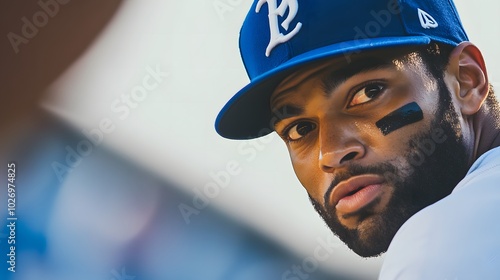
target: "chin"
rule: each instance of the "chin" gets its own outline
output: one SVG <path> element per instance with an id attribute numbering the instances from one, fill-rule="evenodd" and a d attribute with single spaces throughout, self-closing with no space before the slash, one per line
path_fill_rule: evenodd
<path id="1" fill-rule="evenodd" d="M 381 219 L 378 215 L 372 217 L 368 217 L 363 220 L 356 229 L 348 230 L 351 232 L 350 237 L 345 239 L 344 241 L 350 249 L 360 256 L 366 258 L 379 256 L 387 251 L 391 241 L 397 231 L 397 229 L 393 232 L 388 232 L 387 228 L 381 228 Z"/>

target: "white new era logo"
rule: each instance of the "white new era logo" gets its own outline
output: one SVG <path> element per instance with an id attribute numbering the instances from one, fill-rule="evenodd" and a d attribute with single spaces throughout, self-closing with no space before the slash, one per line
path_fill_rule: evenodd
<path id="1" fill-rule="evenodd" d="M 281 33 L 278 24 L 279 17 L 283 17 L 288 9 L 288 14 L 286 19 L 280 24 L 284 29 L 288 31 L 290 23 L 294 19 L 297 14 L 298 10 L 298 4 L 297 0 L 282 0 L 281 4 L 278 7 L 277 0 L 259 0 L 256 7 L 256 13 L 259 13 L 262 6 L 267 2 L 268 6 L 269 13 L 270 37 L 270 41 L 266 49 L 265 54 L 268 58 L 273 48 L 282 43 L 285 43 L 298 33 L 302 25 L 300 22 L 296 24 L 295 28 L 285 35 Z"/>
<path id="2" fill-rule="evenodd" d="M 418 14 L 421 25 L 421 26 L 426 29 L 439 27 L 437 22 L 431 15 L 424 11 L 418 8 Z"/>

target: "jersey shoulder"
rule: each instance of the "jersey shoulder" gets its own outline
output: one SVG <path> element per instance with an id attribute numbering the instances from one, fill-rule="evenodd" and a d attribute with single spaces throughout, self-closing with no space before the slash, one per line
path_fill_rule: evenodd
<path id="1" fill-rule="evenodd" d="M 496 148 L 483 155 L 473 165 L 465 178 L 461 181 L 450 195 L 434 204 L 429 206 L 412 216 L 400 229 L 395 236 L 386 254 L 380 275 L 380 279 L 497 279 L 500 274 L 500 225 L 497 221 L 500 214 L 500 148 Z"/>

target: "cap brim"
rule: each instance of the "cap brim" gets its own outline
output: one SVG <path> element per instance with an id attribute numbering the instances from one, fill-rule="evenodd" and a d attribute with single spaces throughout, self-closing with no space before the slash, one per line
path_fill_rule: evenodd
<path id="1" fill-rule="evenodd" d="M 327 58 L 331 58 L 339 56 L 349 57 L 361 51 L 370 50 L 385 47 L 391 47 L 417 45 L 425 45 L 430 43 L 431 39 L 426 36 L 409 36 L 407 37 L 384 37 L 358 40 L 331 45 L 314 50 L 297 56 L 277 67 L 255 78 L 246 86 L 238 92 L 227 102 L 218 115 L 215 124 L 215 128 L 219 135 L 231 139 L 250 139 L 260 137 L 268 134 L 273 131 L 272 114 L 269 103 L 269 99 L 273 91 L 283 79 L 294 72 L 299 68 L 311 63 Z"/>

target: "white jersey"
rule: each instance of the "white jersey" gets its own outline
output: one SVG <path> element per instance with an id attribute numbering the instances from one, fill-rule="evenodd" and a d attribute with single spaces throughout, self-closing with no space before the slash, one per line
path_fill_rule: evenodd
<path id="1" fill-rule="evenodd" d="M 389 246 L 380 274 L 379 279 L 402 279 L 406 280 L 419 279 L 461 280 L 466 279 L 500 279 L 500 147 L 489 151 L 481 156 L 472 166 L 464 179 L 460 182 L 449 196 L 425 208 L 410 218 L 399 230 Z"/>

